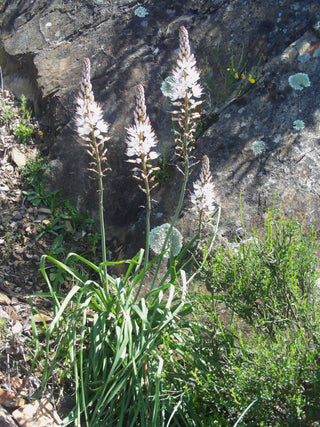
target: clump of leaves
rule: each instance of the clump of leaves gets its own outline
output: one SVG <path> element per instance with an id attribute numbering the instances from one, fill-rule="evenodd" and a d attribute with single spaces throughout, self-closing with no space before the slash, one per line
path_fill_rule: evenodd
<path id="1" fill-rule="evenodd" d="M 18 126 L 16 128 L 14 132 L 14 135 L 18 137 L 24 145 L 25 144 L 31 139 L 31 137 L 33 132 L 33 128 L 26 125 L 25 123 L 21 122 L 20 122 Z"/>
<path id="2" fill-rule="evenodd" d="M 40 202 L 44 193 L 44 187 L 45 175 L 48 168 L 47 159 L 46 157 L 42 157 L 38 152 L 34 159 L 29 159 L 24 167 L 20 169 L 20 176 L 24 183 L 26 188 L 32 188 L 35 192 L 39 194 L 39 203 L 31 203 L 36 206 L 40 203 Z M 29 197 L 31 193 L 24 192 Z M 27 199 L 32 202 L 29 198 Z"/>

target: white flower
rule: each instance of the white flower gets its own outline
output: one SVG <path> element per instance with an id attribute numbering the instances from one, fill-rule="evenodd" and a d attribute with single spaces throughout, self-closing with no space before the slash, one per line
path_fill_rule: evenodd
<path id="1" fill-rule="evenodd" d="M 194 182 L 193 187 L 193 193 L 190 198 L 192 205 L 192 209 L 202 220 L 209 219 L 209 220 L 216 207 L 215 198 L 214 185 L 212 180 L 212 176 L 210 170 L 209 158 L 205 155 L 203 156 L 202 167 L 199 179 Z"/>
<path id="2" fill-rule="evenodd" d="M 157 143 L 156 137 L 151 125 L 148 121 L 143 122 L 139 122 L 131 126 L 127 130 L 127 149 L 126 153 L 128 157 L 137 156 L 136 162 L 140 163 L 142 154 L 150 159 L 158 158 L 159 154 L 151 150 Z"/>
<path id="3" fill-rule="evenodd" d="M 137 87 L 136 106 L 134 124 L 127 129 L 127 137 L 126 141 L 127 145 L 127 149 L 126 153 L 128 157 L 136 157 L 135 161 L 138 163 L 142 163 L 142 157 L 149 159 L 155 159 L 160 155 L 151 149 L 156 146 L 157 142 L 156 136 L 153 130 L 148 116 L 146 110 L 144 91 L 143 87 L 140 83 Z"/>
<path id="4" fill-rule="evenodd" d="M 170 88 L 167 95 L 170 97 L 171 101 L 175 101 L 179 99 L 183 99 L 187 95 L 197 98 L 200 98 L 202 94 L 202 88 L 200 84 L 200 73 L 196 66 L 196 60 L 193 54 L 190 53 L 190 48 L 187 29 L 184 26 L 180 27 L 179 35 L 180 41 L 179 54 L 176 67 L 167 82 Z"/>
<path id="5" fill-rule="evenodd" d="M 212 214 L 215 208 L 214 195 L 214 187 L 213 183 L 203 183 L 199 180 L 194 183 L 193 188 L 193 193 L 190 198 L 193 205 L 192 209 L 195 213 L 204 212 L 208 215 Z"/>
<path id="6" fill-rule="evenodd" d="M 85 138 L 89 136 L 93 133 L 95 138 L 103 139 L 105 134 L 108 132 L 109 126 L 103 119 L 103 112 L 101 106 L 95 102 L 90 79 L 90 60 L 85 57 L 83 72 L 80 87 L 79 95 L 76 102 L 77 103 L 75 121 L 76 128 L 78 133 L 81 138 Z"/>
<path id="7" fill-rule="evenodd" d="M 103 133 L 108 133 L 109 126 L 103 119 L 103 113 L 101 108 L 95 101 L 91 101 L 83 99 L 79 97 L 77 101 L 76 115 L 75 122 L 79 136 L 81 137 L 90 135 L 93 130 L 95 137 L 99 137 Z"/>

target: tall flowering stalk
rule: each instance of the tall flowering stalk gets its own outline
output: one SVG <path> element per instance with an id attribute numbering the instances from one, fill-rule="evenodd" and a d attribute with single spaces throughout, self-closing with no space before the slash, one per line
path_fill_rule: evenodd
<path id="1" fill-rule="evenodd" d="M 199 179 L 194 182 L 193 187 L 193 192 L 190 198 L 192 205 L 192 210 L 196 214 L 197 218 L 198 226 L 198 232 L 201 237 L 201 231 L 205 224 L 212 221 L 212 216 L 216 208 L 215 198 L 214 185 L 210 169 L 210 164 L 208 156 L 204 154 L 202 161 L 202 166 L 200 174 Z"/>
<path id="2" fill-rule="evenodd" d="M 202 88 L 200 84 L 200 73 L 196 65 L 196 60 L 193 54 L 191 54 L 188 33 L 185 27 L 181 26 L 179 32 L 179 39 L 180 43 L 177 63 L 170 78 L 168 83 L 170 88 L 169 96 L 173 105 L 178 108 L 173 111 L 174 119 L 178 124 L 178 129 L 175 130 L 176 150 L 176 154 L 186 163 L 188 163 L 190 153 L 194 146 L 195 139 L 194 136 L 196 128 L 196 121 L 200 116 L 196 109 L 201 104 Z"/>
<path id="3" fill-rule="evenodd" d="M 175 215 L 173 219 L 173 227 L 181 210 L 186 188 L 187 181 L 189 176 L 190 162 L 190 154 L 194 146 L 195 139 L 196 121 L 200 116 L 196 109 L 201 103 L 202 88 L 200 84 L 200 73 L 196 65 L 196 60 L 190 49 L 188 33 L 185 27 L 181 26 L 179 32 L 179 50 L 177 62 L 169 82 L 170 89 L 169 96 L 173 105 L 176 109 L 172 111 L 173 115 L 173 119 L 177 122 L 178 127 L 175 131 L 176 153 L 184 164 L 184 171 L 177 167 L 183 173 L 184 178 L 179 201 Z"/>
<path id="4" fill-rule="evenodd" d="M 165 240 L 163 246 L 162 250 L 165 250 L 174 226 L 181 211 L 184 198 L 190 170 L 190 154 L 194 146 L 195 141 L 196 121 L 200 116 L 196 108 L 201 104 L 202 88 L 200 84 L 200 73 L 196 65 L 196 61 L 195 57 L 191 52 L 188 33 L 187 29 L 182 25 L 179 30 L 179 51 L 177 61 L 172 73 L 168 81 L 169 88 L 168 95 L 174 107 L 173 113 L 173 120 L 179 125 L 175 129 L 175 152 L 184 165 L 184 170 L 177 166 L 179 171 L 183 174 L 183 182 L 177 207 Z M 160 267 L 160 261 L 159 263 L 154 277 L 156 277 Z M 153 288 L 155 282 L 154 278 L 151 288 Z"/>
<path id="5" fill-rule="evenodd" d="M 107 275 L 106 260 L 107 262 L 104 218 L 103 197 L 103 178 L 107 168 L 103 168 L 101 164 L 107 160 L 106 156 L 107 150 L 105 143 L 109 138 L 107 135 L 110 125 L 103 120 L 103 112 L 101 106 L 94 100 L 94 96 L 90 79 L 90 62 L 89 58 L 85 58 L 80 86 L 79 94 L 76 102 L 77 104 L 75 116 L 75 123 L 77 132 L 81 138 L 85 141 L 83 145 L 85 146 L 90 156 L 93 160 L 90 164 L 89 170 L 93 171 L 98 177 L 99 187 L 98 191 L 99 195 L 99 216 L 101 236 L 102 255 L 104 264 L 105 280 L 107 283 Z"/>
<path id="6" fill-rule="evenodd" d="M 146 237 L 145 260 L 145 269 L 148 261 L 150 241 L 150 225 L 151 203 L 151 198 L 150 194 L 155 185 L 154 182 L 154 175 L 151 174 L 156 168 L 151 165 L 150 161 L 158 157 L 160 155 L 153 149 L 157 144 L 157 139 L 147 114 L 145 100 L 144 89 L 140 83 L 136 89 L 136 108 L 134 112 L 134 124 L 127 129 L 127 137 L 126 141 L 127 145 L 126 155 L 131 158 L 128 161 L 137 165 L 133 169 L 133 177 L 139 181 L 139 187 L 146 195 Z"/>

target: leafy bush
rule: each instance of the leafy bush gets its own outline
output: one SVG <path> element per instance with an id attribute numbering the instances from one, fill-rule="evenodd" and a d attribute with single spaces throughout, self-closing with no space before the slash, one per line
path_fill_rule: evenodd
<path id="1" fill-rule="evenodd" d="M 317 275 L 316 270 L 318 245 L 313 232 L 305 232 L 303 225 L 291 219 L 287 221 L 274 211 L 269 211 L 265 224 L 264 235 L 260 240 L 257 234 L 230 249 L 221 248 L 208 262 L 203 277 L 208 287 L 214 294 L 218 293 L 223 295 L 223 300 L 230 309 L 249 324 L 268 333 L 273 333 L 276 328 L 296 324 L 298 329 L 308 320 L 304 314 L 313 295 Z"/>
<path id="2" fill-rule="evenodd" d="M 186 425 L 230 426 L 235 424 L 247 409 L 241 425 L 256 426 L 299 426 L 312 425 L 312 421 L 317 421 L 320 408 L 319 387 L 320 372 L 319 347 L 317 342 L 319 335 L 319 313 L 317 313 L 317 324 L 314 333 L 310 330 L 306 333 L 304 329 L 294 331 L 281 329 L 276 331 L 273 336 L 266 336 L 252 330 L 249 335 L 242 331 L 242 326 L 224 322 L 216 312 L 212 318 L 208 313 L 207 322 L 212 322 L 212 328 L 206 327 L 202 320 L 198 325 L 193 324 L 194 334 L 186 337 L 191 361 L 187 367 L 184 359 L 184 375 L 172 385 L 172 396 L 183 392 L 183 403 L 187 409 L 184 413 L 190 414 L 196 422 L 181 424 Z"/>
<path id="3" fill-rule="evenodd" d="M 316 286 L 316 274 L 318 244 L 314 233 L 305 231 L 304 226 L 291 219 L 287 220 L 273 209 L 268 213 L 263 236 L 259 237 L 257 233 L 231 248 L 220 248 L 208 261 L 203 273 L 206 284 L 211 292 L 193 297 L 193 306 L 197 315 L 193 324 L 193 335 L 188 337 L 189 343 L 188 347 L 201 354 L 201 359 L 194 358 L 193 367 L 189 366 L 189 377 L 193 378 L 193 383 L 187 387 L 185 394 L 189 405 L 197 408 L 205 425 L 229 426 L 235 424 L 243 414 L 243 425 L 280 426 L 299 426 L 310 425 L 317 420 L 320 409 L 319 386 L 320 370 L 319 347 L 320 320 L 319 295 Z"/>

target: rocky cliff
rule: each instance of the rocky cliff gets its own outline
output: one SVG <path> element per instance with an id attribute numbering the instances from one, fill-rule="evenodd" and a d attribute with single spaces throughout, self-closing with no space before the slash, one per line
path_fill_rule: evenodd
<path id="1" fill-rule="evenodd" d="M 137 242 L 129 237 L 144 227 L 143 195 L 137 188 L 124 154 L 126 130 L 133 117 L 135 86 L 141 82 L 145 87 L 147 108 L 158 138 L 161 153 L 166 150 L 167 162 L 171 162 L 173 139 L 171 128 L 170 105 L 161 88 L 174 63 L 178 46 L 178 30 L 181 25 L 186 26 L 206 87 L 206 100 L 203 105 L 195 157 L 199 159 L 205 154 L 209 155 L 218 201 L 222 206 L 223 218 L 221 233 L 229 236 L 240 232 L 239 198 L 241 193 L 243 220 L 246 225 L 260 224 L 277 191 L 277 202 L 287 214 L 320 226 L 319 203 L 320 188 L 319 174 L 320 108 L 319 102 L 320 38 L 320 8 L 318 0 L 299 1 L 285 0 L 161 0 L 147 1 L 119 0 L 55 0 L 48 2 L 41 0 L 7 0 L 0 4 L 0 63 L 4 76 L 4 85 L 18 97 L 23 93 L 32 103 L 35 113 L 47 131 L 48 151 L 52 163 L 51 185 L 65 190 L 79 206 L 90 209 L 95 217 L 97 210 L 95 184 L 89 179 L 87 155 L 74 131 L 73 117 L 83 58 L 89 57 L 92 64 L 92 83 L 96 98 L 103 107 L 105 118 L 111 125 L 111 137 L 108 154 L 111 170 L 106 177 L 105 205 L 107 233 L 128 244 L 130 249 L 136 250 Z M 170 180 L 154 196 L 157 202 L 154 206 L 153 227 L 169 220 L 179 191 L 179 174 L 169 166 Z M 190 216 L 186 207 L 178 225 L 185 236 L 189 235 Z M 192 182 L 200 171 L 196 166 L 191 177 Z"/>

